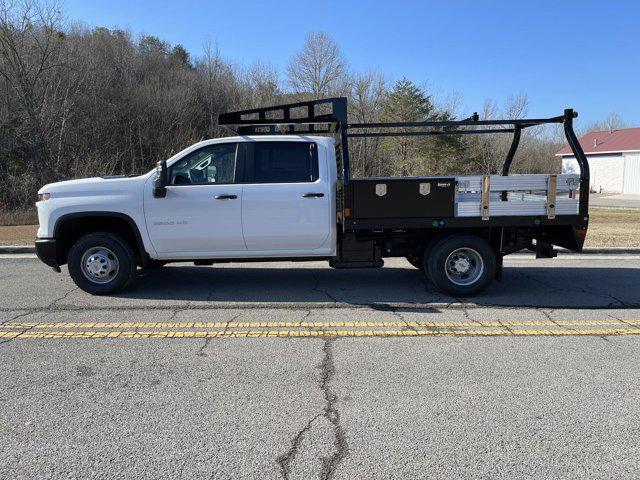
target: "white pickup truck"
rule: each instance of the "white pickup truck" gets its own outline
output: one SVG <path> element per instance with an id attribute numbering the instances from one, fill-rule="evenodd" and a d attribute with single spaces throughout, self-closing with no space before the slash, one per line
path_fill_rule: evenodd
<path id="1" fill-rule="evenodd" d="M 93 294 L 111 294 L 125 289 L 135 277 L 138 268 L 154 268 L 169 262 L 192 262 L 201 266 L 223 261 L 272 260 L 328 260 L 331 266 L 338 268 L 383 266 L 383 257 L 401 256 L 428 275 L 438 289 L 456 295 L 474 295 L 500 276 L 503 256 L 525 248 L 535 249 L 539 257 L 554 257 L 553 244 L 581 251 L 587 226 L 588 165 L 571 127 L 572 111 L 551 119 L 484 121 L 474 118 L 449 122 L 415 122 L 411 124 L 349 124 L 346 117 L 346 99 L 337 98 L 222 114 L 219 123 L 238 126 L 238 136 L 202 141 L 159 163 L 155 170 L 137 177 L 110 176 L 47 184 L 39 190 L 36 251 L 41 260 L 58 271 L 65 263 L 73 280 L 81 289 Z M 543 123 L 564 123 L 567 137 L 582 168 L 581 175 L 507 175 L 515 147 L 506 162 L 506 174 L 456 177 L 350 179 L 347 138 L 362 136 L 384 136 L 397 127 L 429 127 L 433 130 L 416 134 L 449 134 L 451 125 L 473 133 L 496 132 L 479 127 L 485 125 L 509 125 L 516 145 L 522 128 Z M 316 108 L 329 105 L 333 112 L 319 115 Z M 307 108 L 305 115 L 294 118 L 293 109 Z"/>

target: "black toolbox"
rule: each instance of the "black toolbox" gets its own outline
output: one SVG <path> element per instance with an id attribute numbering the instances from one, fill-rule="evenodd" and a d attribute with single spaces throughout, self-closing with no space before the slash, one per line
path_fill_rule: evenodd
<path id="1" fill-rule="evenodd" d="M 349 193 L 351 197 L 351 218 L 359 219 L 419 218 L 424 217 L 447 218 L 454 216 L 455 208 L 455 178 L 449 177 L 435 178 L 392 178 L 352 179 L 349 185 Z"/>

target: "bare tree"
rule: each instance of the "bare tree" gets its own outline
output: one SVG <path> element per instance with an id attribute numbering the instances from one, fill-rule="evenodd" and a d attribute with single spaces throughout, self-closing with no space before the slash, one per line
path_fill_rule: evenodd
<path id="1" fill-rule="evenodd" d="M 246 89 L 247 107 L 267 106 L 277 104 L 282 96 L 278 80 L 278 72 L 276 68 L 263 62 L 255 62 L 243 75 L 246 79 Z"/>
<path id="2" fill-rule="evenodd" d="M 512 136 L 501 133 L 473 136 L 467 139 L 468 151 L 471 162 L 462 171 L 490 174 L 501 173 L 503 164 L 512 141 Z M 492 100 L 486 100 L 480 115 L 481 119 L 516 119 L 525 117 L 528 112 L 529 100 L 525 92 L 520 94 L 508 96 L 502 107 Z M 521 159 L 531 154 L 531 150 L 525 153 L 526 144 L 533 142 L 532 138 L 537 138 L 538 133 L 528 129 L 523 133 L 514 163 L 523 166 Z M 526 165 L 532 165 L 529 160 Z"/>
<path id="3" fill-rule="evenodd" d="M 60 62 L 60 53 L 62 42 L 62 17 L 58 3 L 41 3 L 30 0 L 0 0 L 0 75 L 4 81 L 7 98 L 10 102 L 9 110 L 13 112 L 13 121 L 18 127 L 17 132 L 28 151 L 27 157 L 35 183 L 42 183 L 43 177 L 42 170 L 48 154 L 47 150 L 46 127 L 50 96 L 53 89 L 54 76 L 53 71 L 63 66 Z"/>
<path id="4" fill-rule="evenodd" d="M 359 123 L 375 122 L 379 120 L 383 100 L 388 88 L 385 80 L 382 74 L 372 71 L 367 71 L 352 78 L 350 82 L 352 86 L 350 97 L 350 108 L 349 115 Z M 370 138 L 354 139 L 350 144 L 351 163 L 354 176 L 372 176 L 381 175 L 383 170 L 382 159 L 379 152 L 380 138 Z"/>
<path id="5" fill-rule="evenodd" d="M 621 116 L 616 112 L 611 112 L 607 117 L 602 120 L 594 122 L 588 125 L 584 128 L 580 130 L 580 134 L 584 134 L 589 132 L 598 131 L 611 131 L 629 127 L 629 124 L 623 120 Z"/>
<path id="6" fill-rule="evenodd" d="M 516 119 L 522 118 L 526 116 L 528 112 L 529 105 L 529 101 L 527 93 L 520 93 L 516 95 L 512 95 L 508 96 L 505 102 L 502 112 L 505 118 Z"/>
<path id="7" fill-rule="evenodd" d="M 333 95 L 345 91 L 347 82 L 347 72 L 346 63 L 338 44 L 323 32 L 308 33 L 303 49 L 290 60 L 287 67 L 287 73 L 289 82 L 294 91 L 309 94 L 316 98 Z"/>

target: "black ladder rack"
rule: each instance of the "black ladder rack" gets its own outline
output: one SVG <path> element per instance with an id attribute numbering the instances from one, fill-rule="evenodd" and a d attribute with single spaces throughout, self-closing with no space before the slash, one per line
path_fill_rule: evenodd
<path id="1" fill-rule="evenodd" d="M 477 113 L 465 119 L 444 121 L 349 123 L 347 113 L 347 97 L 334 97 L 329 98 L 251 109 L 220 114 L 218 118 L 219 125 L 234 126 L 234 130 L 238 135 L 319 134 L 331 134 L 335 136 L 342 151 L 342 159 L 343 181 L 346 186 L 350 180 L 348 138 L 407 136 L 426 136 L 513 133 L 513 141 L 503 164 L 502 175 L 507 176 L 518 147 L 522 130 L 529 127 L 546 124 L 563 124 L 565 135 L 580 168 L 580 216 L 588 216 L 589 179 L 590 175 L 588 162 L 573 129 L 573 120 L 578 114 L 571 109 L 565 109 L 563 115 L 549 118 L 480 120 Z M 410 130 L 416 128 L 428 128 L 428 130 Z M 398 128 L 410 129 L 402 131 L 393 131 Z"/>

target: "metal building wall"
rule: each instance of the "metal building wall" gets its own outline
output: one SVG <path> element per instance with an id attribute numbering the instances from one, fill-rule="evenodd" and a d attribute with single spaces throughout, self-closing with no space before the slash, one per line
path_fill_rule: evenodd
<path id="1" fill-rule="evenodd" d="M 588 155 L 588 159 L 591 173 L 590 180 L 590 186 L 593 191 L 611 193 L 623 193 L 623 183 L 625 159 L 622 154 L 617 155 L 597 156 Z M 562 164 L 562 173 L 570 174 L 580 172 L 577 163 L 574 157 L 564 157 Z"/>
<path id="2" fill-rule="evenodd" d="M 640 153 L 634 153 L 630 154 L 625 154 L 624 169 L 624 178 L 623 193 L 628 194 L 640 195 Z"/>

